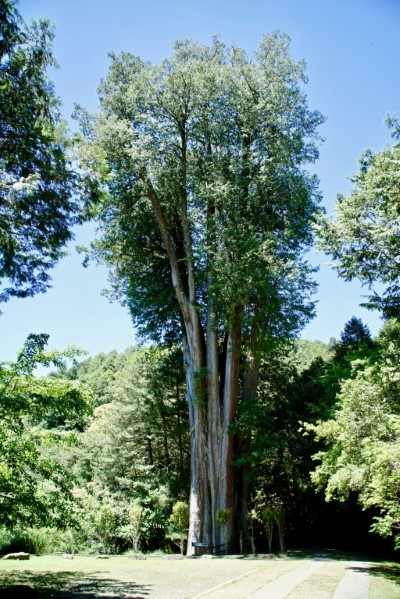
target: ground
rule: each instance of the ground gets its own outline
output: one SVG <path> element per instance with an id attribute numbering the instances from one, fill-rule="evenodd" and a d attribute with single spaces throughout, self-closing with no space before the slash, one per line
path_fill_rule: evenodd
<path id="1" fill-rule="evenodd" d="M 95 599 L 99 598 L 152 599 L 372 599 L 400 599 L 400 565 L 392 562 L 383 562 L 330 552 L 308 554 L 300 552 L 287 556 L 268 558 L 203 558 L 176 560 L 151 557 L 144 560 L 136 560 L 123 555 L 102 560 L 94 557 L 75 556 L 73 560 L 58 556 L 31 556 L 31 560 L 23 562 L 0 560 L 0 598 L 15 597 L 35 597 L 39 599 L 64 598 Z"/>

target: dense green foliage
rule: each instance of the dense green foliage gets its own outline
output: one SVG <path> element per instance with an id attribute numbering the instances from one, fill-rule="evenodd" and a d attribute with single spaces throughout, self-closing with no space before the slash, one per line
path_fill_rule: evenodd
<path id="1" fill-rule="evenodd" d="M 333 417 L 310 427 L 316 434 L 317 438 L 325 441 L 325 448 L 314 457 L 320 462 L 313 474 L 313 479 L 325 492 L 327 500 L 337 497 L 344 502 L 351 492 L 355 492 L 363 508 L 377 508 L 378 514 L 375 519 L 372 529 L 383 536 L 395 536 L 396 546 L 400 547 L 400 537 L 398 533 L 400 521 L 399 485 L 400 469 L 400 392 L 398 366 L 400 353 L 398 325 L 388 324 L 380 335 L 375 352 L 363 360 L 354 360 L 351 365 L 353 372 L 348 379 L 341 382 Z"/>
<path id="2" fill-rule="evenodd" d="M 400 547 L 399 526 L 399 412 L 400 406 L 399 383 L 399 330 L 397 322 L 389 322 L 375 343 L 370 339 L 369 333 L 358 319 L 352 318 L 335 349 L 335 360 L 341 368 L 347 365 L 346 376 L 342 376 L 336 394 L 336 407 L 330 417 L 308 427 L 316 433 L 317 440 L 324 442 L 324 448 L 314 457 L 320 462 L 312 476 L 315 483 L 324 490 L 328 501 L 335 497 L 345 501 L 354 493 L 363 509 L 374 508 L 376 516 L 372 529 L 382 536 L 394 536 L 396 546 Z M 384 317 L 399 319 L 399 217 L 400 195 L 400 125 L 394 117 L 388 117 L 387 122 L 392 129 L 394 144 L 377 153 L 368 150 L 360 161 L 360 172 L 353 178 L 354 189 L 348 198 L 338 197 L 336 220 L 321 219 L 318 228 L 320 247 L 335 257 L 338 273 L 347 281 L 357 277 L 371 288 L 376 281 L 386 284 L 386 290 L 380 295 L 376 292 L 369 299 L 368 307 L 381 309 Z M 356 356 L 355 345 L 362 349 L 362 355 Z"/>
<path id="3" fill-rule="evenodd" d="M 9 534 L 10 547 L 46 547 L 45 536 L 57 549 L 111 552 L 119 551 L 182 547 L 188 526 L 184 523 L 189 481 L 189 444 L 181 351 L 163 348 L 130 349 L 120 355 L 115 352 L 88 359 L 67 370 L 60 364 L 59 372 L 46 379 L 24 379 L 28 361 L 57 359 L 56 355 L 43 353 L 37 344 L 46 340 L 34 338 L 36 350 L 21 352 L 18 383 L 14 379 L 13 398 L 18 398 L 19 418 L 13 411 L 3 421 L 3 431 L 14 444 L 3 446 L 2 467 L 16 457 L 14 470 L 9 469 L 9 478 L 16 486 L 1 487 L 2 522 L 15 531 Z M 365 325 L 352 318 L 326 360 L 318 357 L 308 367 L 299 369 L 296 352 L 283 347 L 261 363 L 259 390 L 255 402 L 244 406 L 234 427 L 252 434 L 235 458 L 236 467 L 245 468 L 250 504 L 249 524 L 254 548 L 278 550 L 285 545 L 285 536 L 298 543 L 328 538 L 339 542 L 331 526 L 340 528 L 351 494 L 358 493 L 362 507 L 375 510 L 374 530 L 381 535 L 395 535 L 398 518 L 397 480 L 398 426 L 398 383 L 395 366 L 398 354 L 398 329 L 390 324 L 373 344 Z M 82 399 L 77 390 L 78 380 L 96 382 L 93 403 L 98 406 L 85 425 L 82 420 Z M 22 531 L 20 524 L 49 522 L 61 527 L 68 523 L 67 514 L 72 515 L 69 533 Z M 331 501 L 337 497 L 344 505 L 327 509 L 322 492 L 316 491 L 315 484 Z M 36 491 L 26 476 L 25 467 L 29 473 L 34 461 Z M 315 468 L 314 455 L 318 449 L 319 465 L 311 481 L 310 474 Z M 360 518 L 350 500 L 352 517 Z M 349 335 L 356 328 L 359 333 L 349 342 Z M 3 413 L 7 395 L 3 386 Z M 327 350 L 317 343 L 314 351 Z M 310 345 L 300 342 L 299 351 Z M 13 503 L 8 497 L 17 490 Z M 62 424 L 62 428 L 54 429 L 54 423 Z M 19 454 L 7 453 L 7 447 Z M 14 442 L 19 434 L 20 446 Z M 31 409 L 37 417 L 28 416 Z"/>
<path id="4" fill-rule="evenodd" d="M 336 342 L 336 341 L 333 337 L 327 345 L 323 341 L 314 340 L 300 339 L 296 340 L 293 349 L 294 354 L 293 358 L 297 369 L 300 373 L 311 366 L 311 365 L 317 358 L 321 358 L 325 361 L 329 360 L 332 355 L 333 348 Z"/>
<path id="5" fill-rule="evenodd" d="M 174 501 L 188 497 L 189 464 L 188 413 L 184 397 L 182 353 L 178 348 L 149 348 L 145 349 L 129 349 L 122 354 L 114 352 L 88 359 L 67 371 L 57 375 L 80 381 L 96 383 L 93 387 L 96 391 L 95 408 L 91 423 L 80 436 L 80 444 L 66 458 L 80 482 L 78 494 L 83 500 L 89 526 L 81 523 L 82 541 L 92 543 L 99 539 L 98 531 L 105 529 L 104 522 L 114 526 L 110 539 L 104 541 L 104 533 L 99 540 L 103 550 L 108 551 L 117 547 L 156 548 L 163 544 L 169 528 L 169 517 Z M 98 522 L 96 512 L 103 513 L 102 526 Z"/>
<path id="6" fill-rule="evenodd" d="M 180 351 L 153 349 L 131 349 L 119 355 L 115 352 L 86 360 L 62 375 L 98 383 L 97 406 L 91 424 L 81 436 L 81 447 L 69 458 L 80 481 L 79 495 L 84 498 L 86 516 L 76 541 L 102 550 L 133 547 L 142 549 L 168 545 L 168 539 L 182 543 L 182 537 L 176 529 L 171 529 L 170 518 L 174 503 L 187 499 L 189 447 L 187 425 L 187 410 L 183 397 L 183 374 Z M 303 534 L 320 542 L 329 536 L 338 541 L 331 527 L 341 527 L 343 507 L 326 507 L 323 493 L 317 492 L 309 476 L 315 467 L 313 457 L 319 447 L 322 452 L 326 441 L 321 438 L 317 446 L 312 435 L 305 435 L 304 423 L 328 422 L 335 417 L 336 397 L 343 380 L 352 381 L 355 375 L 354 364 L 375 363 L 382 345 L 373 344 L 366 326 L 353 317 L 345 326 L 339 342 L 328 352 L 323 344 L 298 343 L 292 352 L 285 346 L 264 360 L 260 372 L 260 383 L 255 402 L 243 406 L 235 425 L 236 432 L 245 431 L 246 444 L 239 448 L 234 462 L 236 467 L 245 469 L 252 515 L 249 521 L 255 547 L 267 549 L 265 535 L 269 530 L 271 546 L 277 551 L 287 535 L 298 542 L 304 542 Z M 310 346 L 318 353 L 324 351 L 330 357 L 325 361 L 319 356 L 307 367 L 298 368 L 297 353 Z M 106 521 L 112 524 L 111 544 L 99 535 L 97 514 L 103 511 L 115 514 Z M 268 528 L 265 516 L 267 512 L 279 515 L 278 520 L 274 515 Z M 136 526 L 129 519 L 129 513 L 137 513 Z"/>
<path id="7" fill-rule="evenodd" d="M 198 309 L 205 308 L 204 300 L 212 293 L 217 304 L 215 309 L 224 314 L 240 294 L 243 306 L 253 306 L 256 293 L 282 309 L 269 315 L 271 328 L 280 327 L 289 332 L 298 331 L 309 313 L 299 295 L 307 296 L 312 283 L 307 281 L 310 270 L 301 260 L 302 251 L 310 241 L 309 219 L 318 200 L 316 180 L 304 172 L 303 164 L 316 159 L 315 130 L 322 119 L 319 113 L 307 110 L 305 97 L 299 88 L 299 81 L 305 81 L 304 65 L 289 58 L 287 37 L 276 34 L 263 40 L 254 63 L 238 48 L 229 49 L 216 39 L 211 48 L 188 42 L 177 42 L 174 56 L 159 66 L 152 66 L 125 52 L 119 57 L 112 55 L 109 74 L 100 87 L 101 114 L 94 120 L 83 114 L 83 129 L 88 139 L 87 154 L 107 182 L 109 194 L 100 212 L 102 236 L 94 247 L 95 254 L 112 268 L 114 291 L 128 304 L 138 329 L 157 338 L 179 325 L 178 306 L 170 280 L 169 249 L 158 222 L 163 218 L 181 269 L 192 266 L 196 273 Z"/>
<path id="8" fill-rule="evenodd" d="M 47 69 L 56 64 L 52 51 L 53 30 L 48 20 L 42 19 L 28 27 L 22 20 L 16 9 L 14 0 L 3 0 L 0 4 L 0 265 L 0 301 L 6 301 L 11 297 L 26 297 L 45 291 L 50 285 L 49 271 L 64 254 L 64 246 L 72 237 L 71 227 L 84 219 L 84 187 L 90 184 L 90 179 L 71 165 L 70 144 L 60 115 L 59 101 L 47 76 Z"/>
<path id="9" fill-rule="evenodd" d="M 349 197 L 339 196 L 336 206 L 337 213 L 335 220 L 322 219 L 318 227 L 320 247 L 335 258 L 335 266 L 340 276 L 347 280 L 351 280 L 356 277 L 371 288 L 376 281 L 386 284 L 386 291 L 379 296 L 376 292 L 371 297 L 368 305 L 382 310 L 387 317 L 398 317 L 400 313 L 400 291 L 399 282 L 400 248 L 399 244 L 400 210 L 400 130 L 398 122 L 393 118 L 389 118 L 388 123 L 392 128 L 392 133 L 395 143 L 376 153 L 369 150 L 360 158 L 360 171 L 353 177 L 354 188 Z"/>
<path id="10" fill-rule="evenodd" d="M 16 362 L 11 364 L 0 364 L 0 524 L 6 524 L 12 527 L 23 523 L 33 524 L 49 522 L 63 527 L 72 517 L 74 509 L 74 500 L 71 492 L 73 483 L 70 473 L 61 463 L 58 454 L 66 451 L 75 441 L 75 434 L 71 429 L 82 423 L 82 418 L 90 410 L 90 391 L 77 382 L 34 377 L 34 370 L 38 364 L 47 366 L 60 364 L 62 357 L 73 357 L 77 352 L 72 349 L 62 354 L 45 351 L 48 335 L 30 335 Z M 58 423 L 59 427 L 49 426 L 49 421 Z"/>

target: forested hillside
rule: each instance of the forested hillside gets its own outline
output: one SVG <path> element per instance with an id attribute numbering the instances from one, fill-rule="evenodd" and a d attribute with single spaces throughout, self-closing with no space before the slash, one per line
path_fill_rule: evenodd
<path id="1" fill-rule="evenodd" d="M 329 349 L 323 343 L 296 343 L 290 352 L 287 345 L 262 363 L 257 401 L 248 409 L 243 409 L 234 425 L 236 433 L 246 431 L 246 446 L 237 448 L 234 465 L 245 470 L 250 501 L 248 519 L 253 547 L 258 551 L 281 550 L 288 544 L 295 545 L 330 543 L 342 547 L 359 548 L 366 545 L 377 548 L 377 536 L 368 538 L 367 532 L 375 516 L 374 530 L 386 534 L 395 529 L 396 514 L 392 503 L 395 481 L 387 478 L 391 442 L 396 441 L 395 430 L 391 430 L 396 417 L 395 405 L 398 392 L 396 385 L 391 386 L 393 414 L 382 405 L 378 394 L 374 404 L 375 420 L 369 424 L 371 415 L 364 409 L 352 415 L 360 431 L 369 426 L 368 469 L 363 461 L 364 442 L 342 418 L 356 409 L 358 388 L 366 380 L 379 387 L 378 373 L 382 373 L 381 363 L 393 358 L 396 325 L 387 326 L 376 341 L 372 340 L 366 327 L 355 318 L 346 325 L 340 340 Z M 67 370 L 62 366 L 48 378 L 48 384 L 79 385 L 91 390 L 92 412 L 74 422 L 51 410 L 38 429 L 34 421 L 24 424 L 27 436 L 38 430 L 52 438 L 51 449 L 58 472 L 66 472 L 74 501 L 62 518 L 68 517 L 69 534 L 52 533 L 60 547 L 68 547 L 72 538 L 76 548 L 87 551 L 104 551 L 172 549 L 180 534 L 171 520 L 174 507 L 188 503 L 190 451 L 187 407 L 185 403 L 182 354 L 179 348 L 148 347 L 103 354 L 84 360 Z M 316 354 L 324 352 L 328 359 L 317 356 L 308 367 L 299 367 L 298 354 L 304 347 Z M 54 525 L 56 521 L 46 517 L 34 519 L 27 517 L 17 523 Z M 73 432 L 73 441 L 59 448 L 56 436 L 68 430 Z M 380 488 L 379 498 L 367 490 L 384 480 L 389 488 Z M 360 493 L 361 506 L 370 508 L 366 517 L 357 506 L 355 493 Z M 328 452 L 324 449 L 326 437 L 336 442 Z M 326 505 L 323 491 L 326 486 L 328 499 L 341 499 Z M 356 469 L 357 484 L 347 476 Z M 351 450 L 344 449 L 351 442 Z"/>

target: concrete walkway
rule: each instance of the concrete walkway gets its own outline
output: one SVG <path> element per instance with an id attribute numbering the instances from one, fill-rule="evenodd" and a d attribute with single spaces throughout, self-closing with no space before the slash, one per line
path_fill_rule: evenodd
<path id="1" fill-rule="evenodd" d="M 333 596 L 333 599 L 368 599 L 369 587 L 369 577 L 368 570 L 370 563 L 353 561 L 350 567 L 338 586 Z"/>
<path id="2" fill-rule="evenodd" d="M 328 577 L 333 576 L 329 571 L 329 564 L 340 564 L 340 561 L 333 560 L 328 556 L 319 555 L 304 561 L 290 570 L 277 575 L 274 579 L 261 586 L 257 586 L 257 581 L 261 582 L 261 577 L 265 576 L 267 570 L 262 567 L 240 579 L 223 584 L 219 587 L 201 594 L 201 597 L 212 599 L 235 599 L 239 597 L 249 599 L 285 599 L 296 595 L 297 588 L 304 583 L 317 572 L 319 577 L 325 577 L 325 570 Z M 351 561 L 341 566 L 336 575 L 342 576 L 336 588 L 331 586 L 329 591 L 325 586 L 324 593 L 332 599 L 368 599 L 369 585 L 369 577 L 368 570 L 371 564 L 361 561 Z M 304 597 L 307 592 L 304 588 L 299 591 L 299 596 Z M 290 561 L 280 562 L 280 567 L 289 566 Z M 323 565 L 323 571 L 318 572 Z"/>
<path id="3" fill-rule="evenodd" d="M 308 560 L 301 564 L 293 570 L 282 575 L 264 586 L 255 593 L 250 596 L 251 599 L 285 599 L 292 590 L 321 567 L 325 560 L 316 557 L 314 560 Z"/>

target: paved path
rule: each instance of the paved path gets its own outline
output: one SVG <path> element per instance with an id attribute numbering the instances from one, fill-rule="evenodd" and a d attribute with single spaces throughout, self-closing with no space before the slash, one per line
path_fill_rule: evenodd
<path id="1" fill-rule="evenodd" d="M 251 595 L 251 599 L 284 599 L 297 586 L 321 567 L 324 561 L 319 558 L 312 560 L 308 560 L 301 564 L 293 570 L 282 575 L 276 579 L 264 586 L 255 593 Z"/>
<path id="2" fill-rule="evenodd" d="M 368 599 L 369 585 L 369 577 L 368 570 L 369 564 L 365 562 L 352 561 L 350 567 L 338 586 L 333 596 L 333 599 Z"/>
<path id="3" fill-rule="evenodd" d="M 368 563 L 360 561 L 345 562 L 334 560 L 322 555 L 306 560 L 295 566 L 291 560 L 284 560 L 274 566 L 277 570 L 268 572 L 269 568 L 260 567 L 253 572 L 232 580 L 206 592 L 201 593 L 198 597 L 205 599 L 283 599 L 290 597 L 306 598 L 311 589 L 313 598 L 320 596 L 313 586 L 317 581 L 313 575 L 323 579 L 327 576 L 330 581 L 320 591 L 325 598 L 338 599 L 368 599 L 369 586 Z M 303 585 L 309 581 L 310 589 Z"/>

